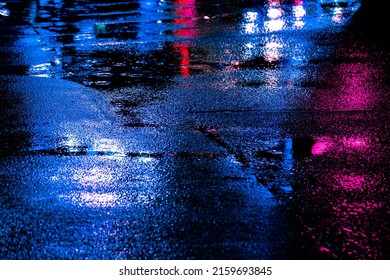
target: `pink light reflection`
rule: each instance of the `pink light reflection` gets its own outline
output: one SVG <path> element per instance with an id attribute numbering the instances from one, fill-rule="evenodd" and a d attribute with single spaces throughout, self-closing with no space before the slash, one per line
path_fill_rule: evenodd
<path id="1" fill-rule="evenodd" d="M 325 136 L 320 137 L 316 137 L 314 145 L 312 146 L 311 153 L 316 156 L 324 154 L 328 152 L 338 152 L 345 151 L 343 152 L 357 151 L 364 152 L 369 146 L 369 139 L 366 137 L 356 136 L 350 137 L 332 138 Z"/>
<path id="2" fill-rule="evenodd" d="M 375 65 L 356 63 L 342 63 L 329 70 L 329 74 L 326 78 L 328 83 L 333 86 L 318 89 L 312 100 L 314 108 L 319 109 L 342 110 L 369 110 L 375 108 L 380 101 L 378 97 L 378 89 L 375 80 L 381 77 L 381 75 Z M 358 57 L 359 54 L 350 53 L 349 57 Z"/>
<path id="3" fill-rule="evenodd" d="M 280 0 L 268 0 L 269 5 L 274 7 L 275 6 L 279 7 L 281 5 Z"/>
<path id="4" fill-rule="evenodd" d="M 346 175 L 336 174 L 335 178 L 339 186 L 340 186 L 344 189 L 349 191 L 358 190 L 362 191 L 365 185 L 365 179 L 363 175 L 354 174 L 350 174 Z"/>
<path id="5" fill-rule="evenodd" d="M 328 152 L 334 148 L 334 141 L 328 137 L 319 137 L 315 139 L 316 141 L 312 148 L 311 153 L 314 155 L 321 155 L 327 152 Z"/>
<path id="6" fill-rule="evenodd" d="M 179 37 L 190 38 L 194 37 L 198 34 L 197 25 L 197 18 L 196 5 L 195 0 L 177 0 L 172 3 L 180 6 L 175 8 L 175 12 L 176 18 L 174 19 L 174 23 L 181 27 L 179 30 L 174 30 L 173 33 Z"/>
<path id="7" fill-rule="evenodd" d="M 372 231 L 368 224 L 367 216 L 374 215 L 383 205 L 379 202 L 364 202 L 362 203 L 345 200 L 340 202 L 337 206 L 333 207 L 336 217 L 337 224 L 339 229 L 337 233 L 340 237 L 343 236 L 342 253 L 344 254 L 356 256 L 360 254 L 364 254 L 365 258 L 368 257 L 373 259 L 380 258 L 382 253 L 380 248 L 382 242 L 375 231 Z"/>
<path id="8" fill-rule="evenodd" d="M 366 139 L 362 137 L 350 137 L 352 138 L 347 138 L 343 139 L 344 144 L 349 147 L 357 149 L 360 149 L 368 146 L 367 139 Z"/>

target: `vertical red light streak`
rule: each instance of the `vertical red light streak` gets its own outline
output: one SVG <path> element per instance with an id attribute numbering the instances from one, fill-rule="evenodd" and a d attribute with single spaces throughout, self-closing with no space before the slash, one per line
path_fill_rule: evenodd
<path id="1" fill-rule="evenodd" d="M 173 34 L 179 37 L 186 38 L 192 38 L 197 35 L 196 23 L 197 23 L 196 15 L 196 11 L 195 0 L 177 0 L 173 2 L 173 4 L 179 5 L 175 10 L 176 17 L 173 22 L 181 28 L 173 31 Z M 179 52 L 181 56 L 180 67 L 180 72 L 183 77 L 190 77 L 190 52 L 189 48 L 188 43 L 182 42 L 176 42 L 173 46 L 175 50 Z"/>
<path id="2" fill-rule="evenodd" d="M 173 44 L 176 51 L 177 50 L 180 54 L 181 55 L 180 68 L 181 75 L 184 77 L 189 77 L 190 75 L 190 68 L 189 70 L 190 62 L 190 53 L 187 43 L 177 42 Z"/>

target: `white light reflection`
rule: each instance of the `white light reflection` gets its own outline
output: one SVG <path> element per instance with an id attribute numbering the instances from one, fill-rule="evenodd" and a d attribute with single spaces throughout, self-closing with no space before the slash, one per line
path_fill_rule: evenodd
<path id="1" fill-rule="evenodd" d="M 245 33 L 250 34 L 255 34 L 257 30 L 258 26 L 254 23 L 246 23 L 245 26 Z"/>
<path id="2" fill-rule="evenodd" d="M 155 158 L 151 157 L 140 157 L 140 158 L 139 160 L 143 163 L 149 163 L 156 160 Z"/>
<path id="3" fill-rule="evenodd" d="M 295 18 L 298 19 L 302 19 L 306 14 L 306 12 L 303 6 L 301 5 L 295 5 L 297 6 L 293 6 L 293 13 Z"/>
<path id="4" fill-rule="evenodd" d="M 68 152 L 72 152 L 71 153 L 80 151 L 80 149 L 85 149 L 85 146 L 75 135 L 71 134 L 66 134 L 66 135 L 63 140 L 60 144 L 60 147 L 66 148 Z"/>
<path id="5" fill-rule="evenodd" d="M 267 16 L 272 19 L 277 19 L 281 17 L 282 17 L 283 13 L 283 11 L 279 8 L 272 8 L 272 7 L 268 9 Z"/>
<path id="6" fill-rule="evenodd" d="M 306 15 L 306 12 L 303 6 L 301 5 L 295 5 L 297 6 L 293 6 L 293 11 L 294 19 L 294 28 L 299 29 L 303 28 L 305 24 L 305 23 L 303 20 L 303 19 Z"/>
<path id="7" fill-rule="evenodd" d="M 119 197 L 117 194 L 109 193 L 100 194 L 96 193 L 90 193 L 84 192 L 86 193 L 81 193 L 79 198 L 83 205 L 85 205 L 91 207 L 111 207 L 116 205 L 116 201 L 117 201 Z"/>
<path id="8" fill-rule="evenodd" d="M 126 155 L 125 151 L 120 142 L 116 139 L 104 138 L 102 138 L 97 140 L 93 143 L 92 150 L 93 152 L 108 156 L 114 156 L 120 158 L 125 156 Z"/>
<path id="9" fill-rule="evenodd" d="M 76 25 L 79 30 L 79 32 L 75 34 L 74 39 L 76 41 L 83 41 L 84 45 L 87 42 L 91 42 L 91 40 L 95 40 L 96 38 L 95 26 L 95 22 L 93 21 L 84 21 Z"/>
<path id="10" fill-rule="evenodd" d="M 265 72 L 265 73 L 267 84 L 265 85 L 269 88 L 275 88 L 277 87 L 279 83 L 279 79 L 280 79 L 278 75 L 277 75 L 275 71 L 269 71 Z"/>
<path id="11" fill-rule="evenodd" d="M 245 22 L 244 23 L 244 30 L 246 34 L 255 34 L 257 31 L 258 33 L 258 25 L 256 22 L 256 21 L 258 18 L 258 12 L 246 12 L 244 15 Z"/>
<path id="12" fill-rule="evenodd" d="M 335 8 L 334 8 L 333 12 L 332 21 L 338 23 L 342 23 L 343 19 L 343 9 L 339 7 Z"/>
<path id="13" fill-rule="evenodd" d="M 248 22 L 252 22 L 256 21 L 258 17 L 258 13 L 256 12 L 246 12 L 245 14 L 245 18 L 246 18 Z"/>
<path id="14" fill-rule="evenodd" d="M 52 64 L 50 63 L 43 63 L 41 64 L 33 65 L 29 70 L 31 76 L 40 77 L 50 78 L 52 76 L 50 72 L 52 68 Z"/>
<path id="15" fill-rule="evenodd" d="M 114 193 L 104 193 L 84 192 L 75 193 L 70 195 L 61 195 L 58 197 L 62 200 L 68 201 L 72 204 L 78 206 L 85 207 L 98 208 L 111 207 L 115 207 L 119 205 L 119 195 Z"/>
<path id="16" fill-rule="evenodd" d="M 300 65 L 304 63 L 304 62 L 308 60 L 306 55 L 307 53 L 305 50 L 306 46 L 302 43 L 297 43 L 299 44 L 295 45 L 291 51 L 291 55 L 292 61 L 293 64 Z"/>
<path id="17" fill-rule="evenodd" d="M 256 50 L 255 45 L 252 43 L 247 43 L 245 44 L 244 45 L 244 59 L 249 59 L 253 57 L 254 53 Z"/>
<path id="18" fill-rule="evenodd" d="M 118 46 L 123 45 L 126 43 L 124 42 L 117 42 L 110 41 L 106 42 L 103 42 L 95 44 L 93 45 L 96 46 L 102 47 L 109 46 Z"/>
<path id="19" fill-rule="evenodd" d="M 9 10 L 5 8 L 1 8 L 0 11 L 0 16 L 9 17 L 10 15 L 10 10 Z"/>
<path id="20" fill-rule="evenodd" d="M 105 185 L 109 185 L 114 179 L 114 178 L 113 174 L 111 174 L 109 169 L 102 167 L 95 167 L 89 170 L 85 170 L 81 169 L 77 170 L 73 176 L 73 179 L 83 186 L 90 186 L 95 187 L 102 184 Z"/>
<path id="21" fill-rule="evenodd" d="M 275 42 L 267 42 L 265 46 L 265 50 L 264 59 L 269 62 L 273 62 L 279 60 L 280 58 L 280 50 L 283 46 L 282 44 Z"/>
<path id="22" fill-rule="evenodd" d="M 270 6 L 268 9 L 267 15 L 270 19 L 269 21 L 265 21 L 264 23 L 264 27 L 267 32 L 273 32 L 281 30 L 284 28 L 285 23 L 284 19 L 282 19 L 283 14 L 283 10 L 282 9 L 278 7 Z"/>
<path id="23" fill-rule="evenodd" d="M 112 188 L 116 180 L 116 175 L 110 167 L 106 165 L 101 166 L 95 166 L 89 169 L 81 168 L 74 171 L 72 181 L 76 183 L 77 189 L 69 193 L 70 194 L 59 195 L 60 200 L 73 205 L 83 207 L 99 208 L 106 207 L 116 207 L 121 205 L 120 196 L 118 193 L 111 191 L 107 192 L 107 188 Z"/>

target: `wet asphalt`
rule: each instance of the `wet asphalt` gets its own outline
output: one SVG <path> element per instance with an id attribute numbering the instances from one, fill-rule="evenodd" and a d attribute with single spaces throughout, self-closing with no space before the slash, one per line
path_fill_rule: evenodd
<path id="1" fill-rule="evenodd" d="M 389 259 L 390 237 L 389 213 L 390 97 L 388 70 L 389 38 L 377 27 L 387 23 L 380 1 L 327 1 L 190 1 L 118 1 L 109 5 L 104 1 L 11 1 L 0 5 L 0 259 Z"/>

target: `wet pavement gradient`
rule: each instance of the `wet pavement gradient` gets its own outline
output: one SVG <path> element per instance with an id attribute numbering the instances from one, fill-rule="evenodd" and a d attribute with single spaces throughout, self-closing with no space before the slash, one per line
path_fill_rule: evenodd
<path id="1" fill-rule="evenodd" d="M 0 259 L 390 259 L 390 195 L 389 190 L 390 136 L 389 43 L 387 34 L 380 29 L 388 23 L 381 1 L 334 0 L 235 0 L 134 0 L 100 1 L 35 0 L 0 2 Z"/>

